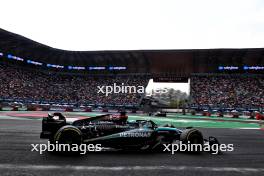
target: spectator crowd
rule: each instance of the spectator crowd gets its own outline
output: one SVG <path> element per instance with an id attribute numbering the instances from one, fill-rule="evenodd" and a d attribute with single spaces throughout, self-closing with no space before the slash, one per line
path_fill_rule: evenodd
<path id="1" fill-rule="evenodd" d="M 137 87 L 142 85 L 145 89 L 149 79 L 144 76 L 117 76 L 109 75 L 99 76 L 65 74 L 21 68 L 0 64 L 0 98 L 3 99 L 26 100 L 52 102 L 88 104 L 101 104 L 124 105 L 138 105 L 142 97 L 143 93 L 112 93 L 107 96 L 102 93 L 98 93 L 98 87 L 107 86 L 113 86 L 114 82 L 117 85 L 133 86 Z M 193 106 L 204 106 L 230 108 L 264 108 L 264 77 L 251 75 L 224 75 L 209 74 L 205 75 L 196 75 L 191 77 L 191 81 L 190 104 Z"/>
<path id="2" fill-rule="evenodd" d="M 98 86 L 110 86 L 114 84 L 119 85 L 123 84 L 130 86 L 142 86 L 146 87 L 148 82 L 147 78 L 143 76 L 88 76 L 46 72 L 35 70 L 31 70 L 4 65 L 0 64 L 0 98 L 5 99 L 14 99 L 25 100 L 42 101 L 57 102 L 86 104 L 102 104 L 125 105 L 134 105 L 139 104 L 142 94 L 136 93 L 123 93 L 106 95 L 98 92 Z"/>
<path id="3" fill-rule="evenodd" d="M 235 108 L 264 108 L 264 77 L 257 75 L 247 75 L 217 75 L 195 76 L 191 77 L 191 102 L 193 106 L 208 106 L 212 107 Z"/>

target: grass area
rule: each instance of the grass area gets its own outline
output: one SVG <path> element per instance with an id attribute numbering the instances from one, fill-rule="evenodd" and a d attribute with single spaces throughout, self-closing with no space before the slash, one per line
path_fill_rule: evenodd
<path id="1" fill-rule="evenodd" d="M 159 125 L 170 124 L 171 124 L 177 127 L 188 127 L 193 126 L 191 127 L 208 128 L 260 128 L 259 121 L 248 121 L 247 123 L 247 119 L 239 118 L 240 119 L 226 118 L 213 117 L 199 116 L 186 115 L 174 114 L 168 114 L 167 117 L 151 117 L 143 115 L 134 115 L 129 114 L 129 120 L 135 120 L 139 119 L 152 120 Z M 43 119 L 41 117 L 45 116 L 48 112 L 33 112 L 23 111 L 11 112 L 4 111 L 0 112 L 0 119 L 34 119 L 39 120 Z M 74 116 L 78 117 L 82 116 L 87 117 L 96 116 L 101 114 L 105 114 L 106 113 L 92 112 L 89 113 L 85 112 L 65 112 L 64 114 L 67 116 Z M 26 115 L 27 114 L 31 114 L 29 115 L 33 117 L 25 117 L 8 116 L 6 113 L 22 114 Z"/>
<path id="2" fill-rule="evenodd" d="M 206 119 L 210 119 L 214 120 L 212 119 L 218 120 L 233 121 L 235 120 L 240 121 L 244 121 L 253 120 L 255 119 L 241 118 L 237 118 L 225 117 L 209 116 L 194 115 L 190 115 L 186 114 L 188 115 L 173 114 L 169 113 L 171 114 L 167 114 L 167 117 L 171 117 L 176 118 L 174 117 L 182 118 L 186 118 L 195 119 L 199 118 Z"/>
<path id="3" fill-rule="evenodd" d="M 142 119 L 151 120 L 158 124 L 158 125 L 171 124 L 177 127 L 188 127 L 193 126 L 191 127 L 210 128 L 259 128 L 259 124 L 257 123 L 246 123 L 238 122 L 220 121 L 200 120 L 199 119 L 195 120 L 194 118 L 186 119 L 182 119 L 178 117 L 175 116 L 175 118 L 159 117 L 160 118 L 155 117 L 141 116 L 129 116 L 130 121 L 131 120 Z"/>

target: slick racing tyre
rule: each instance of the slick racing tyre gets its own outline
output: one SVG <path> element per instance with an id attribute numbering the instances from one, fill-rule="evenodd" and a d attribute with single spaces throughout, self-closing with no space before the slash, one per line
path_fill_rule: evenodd
<path id="1" fill-rule="evenodd" d="M 70 148 L 71 150 L 74 146 L 75 148 L 80 146 L 82 142 L 82 138 L 81 131 L 77 128 L 73 126 L 65 126 L 58 130 L 58 131 L 55 135 L 53 141 L 58 144 L 65 144 L 72 148 Z M 70 150 L 68 151 L 60 151 L 58 152 L 67 153 L 79 153 L 79 147 L 78 150 L 73 150 L 75 151 Z"/>
<path id="2" fill-rule="evenodd" d="M 67 131 L 63 131 L 60 136 L 58 140 L 58 143 L 61 144 L 68 144 L 70 145 L 75 144 L 79 144 L 77 145 L 81 144 L 81 136 L 76 131 L 68 130 Z"/>
<path id="3" fill-rule="evenodd" d="M 199 130 L 195 129 L 187 129 L 185 130 L 184 130 L 180 136 L 180 141 L 184 144 L 200 144 L 201 146 L 202 147 L 204 143 L 203 135 L 202 134 Z M 199 151 L 188 151 L 191 152 L 201 152 Z M 202 148 L 201 149 L 202 151 Z"/>

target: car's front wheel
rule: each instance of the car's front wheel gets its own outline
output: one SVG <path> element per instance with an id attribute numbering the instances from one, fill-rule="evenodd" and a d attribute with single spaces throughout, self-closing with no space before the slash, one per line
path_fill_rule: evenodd
<path id="1" fill-rule="evenodd" d="M 180 140 L 182 143 L 183 144 L 191 145 L 193 144 L 197 146 L 191 147 L 192 150 L 188 152 L 199 152 L 203 150 L 203 147 L 202 149 L 204 142 L 203 136 L 202 134 L 199 130 L 195 129 L 188 129 L 184 130 L 180 136 Z"/>

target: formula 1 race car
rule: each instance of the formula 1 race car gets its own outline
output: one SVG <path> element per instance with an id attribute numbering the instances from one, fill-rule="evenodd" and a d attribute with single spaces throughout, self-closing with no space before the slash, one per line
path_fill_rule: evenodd
<path id="1" fill-rule="evenodd" d="M 176 141 L 180 141 L 183 143 L 199 144 L 203 145 L 208 142 L 210 146 L 214 144 L 219 144 L 218 140 L 214 137 L 211 137 L 207 140 L 204 139 L 202 134 L 199 130 L 192 128 L 181 130 L 171 125 L 159 126 L 150 120 L 144 120 L 128 121 L 126 115 L 121 114 L 122 118 L 119 116 L 118 120 L 110 114 L 101 115 L 93 117 L 88 117 L 84 119 L 80 119 L 69 121 L 60 113 L 54 113 L 53 115 L 49 114 L 48 117 L 44 117 L 42 121 L 42 131 L 40 137 L 41 138 L 49 139 L 50 143 L 69 144 L 101 144 L 103 147 L 124 150 L 150 150 L 161 149 L 166 144 L 171 144 Z"/>

